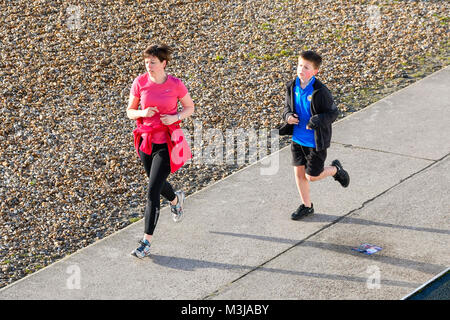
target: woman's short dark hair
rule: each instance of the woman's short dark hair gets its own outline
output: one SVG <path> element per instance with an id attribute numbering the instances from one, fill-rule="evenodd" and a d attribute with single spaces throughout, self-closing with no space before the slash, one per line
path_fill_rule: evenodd
<path id="1" fill-rule="evenodd" d="M 319 54 L 314 51 L 310 50 L 307 51 L 305 51 L 301 52 L 300 57 L 304 59 L 305 60 L 312 62 L 315 68 L 318 70 L 322 62 L 322 58 Z"/>
<path id="2" fill-rule="evenodd" d="M 146 48 L 143 53 L 143 58 L 145 59 L 150 57 L 153 56 L 158 58 L 160 62 L 163 62 L 165 59 L 167 64 L 171 59 L 171 55 L 173 51 L 170 47 L 165 44 L 160 44 L 162 45 L 151 45 Z"/>

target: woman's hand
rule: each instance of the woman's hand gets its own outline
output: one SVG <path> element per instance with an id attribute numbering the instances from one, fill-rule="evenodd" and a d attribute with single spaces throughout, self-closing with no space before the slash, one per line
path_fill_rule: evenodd
<path id="1" fill-rule="evenodd" d="M 160 116 L 160 118 L 161 122 L 165 125 L 170 125 L 178 121 L 178 115 L 176 114 L 174 115 L 164 114 Z"/>
<path id="2" fill-rule="evenodd" d="M 175 114 L 161 114 L 160 117 L 161 122 L 165 125 L 170 125 L 178 121 L 179 120 L 183 120 L 187 118 L 192 114 L 194 113 L 194 104 L 188 92 L 183 98 L 179 99 L 183 107 L 181 111 Z"/>
<path id="3" fill-rule="evenodd" d="M 149 107 L 143 110 L 141 110 L 142 114 L 142 117 L 152 117 L 155 113 L 159 112 L 157 107 Z"/>

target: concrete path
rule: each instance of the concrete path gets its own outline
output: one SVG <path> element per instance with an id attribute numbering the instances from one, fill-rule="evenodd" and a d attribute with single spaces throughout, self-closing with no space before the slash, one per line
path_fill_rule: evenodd
<path id="1" fill-rule="evenodd" d="M 0 290 L 0 299 L 278 299 L 400 299 L 450 266 L 450 158 L 450 66 L 334 124 L 333 143 L 329 150 L 327 163 L 338 157 L 351 176 L 350 187 L 343 188 L 331 178 L 313 183 L 310 187 L 316 214 L 299 221 L 291 221 L 290 214 L 299 204 L 288 147 L 188 197 L 185 204 L 186 217 L 179 225 L 172 222 L 168 208 L 163 209 L 154 237 L 151 257 L 139 260 L 129 255 L 143 233 L 143 220 L 138 222 Z M 371 256 L 351 250 L 364 243 L 378 245 L 383 249 Z M 261 173 L 279 163 L 277 174 L 267 175 Z"/>

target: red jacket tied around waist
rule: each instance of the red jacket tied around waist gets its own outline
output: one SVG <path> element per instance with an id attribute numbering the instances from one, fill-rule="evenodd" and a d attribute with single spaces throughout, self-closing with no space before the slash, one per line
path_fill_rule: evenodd
<path id="1" fill-rule="evenodd" d="M 147 126 L 141 123 L 137 122 L 137 128 L 133 131 L 135 148 L 139 156 L 139 149 L 143 152 L 150 155 L 152 152 L 152 133 L 162 131 L 166 133 L 166 138 L 170 159 L 171 174 L 183 166 L 186 161 L 192 158 L 191 151 L 180 126 L 179 127 L 180 120 L 170 125 L 165 125 L 161 124 L 154 127 L 152 126 Z M 140 144 L 141 138 L 143 139 L 141 146 Z"/>

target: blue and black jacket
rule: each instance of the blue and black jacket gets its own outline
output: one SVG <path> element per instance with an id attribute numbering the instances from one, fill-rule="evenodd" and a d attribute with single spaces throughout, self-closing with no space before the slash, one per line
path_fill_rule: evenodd
<path id="1" fill-rule="evenodd" d="M 314 137 L 317 151 L 321 151 L 330 147 L 332 132 L 332 124 L 337 118 L 339 114 L 339 110 L 335 104 L 330 91 L 325 85 L 316 78 L 313 84 L 313 90 L 311 102 L 311 117 L 308 124 L 309 127 L 314 130 Z M 293 125 L 287 123 L 288 117 L 296 113 L 295 110 L 294 91 L 295 85 L 295 80 L 294 80 L 287 83 L 285 106 L 282 115 L 283 120 L 286 122 L 279 129 L 279 135 L 293 135 Z"/>

